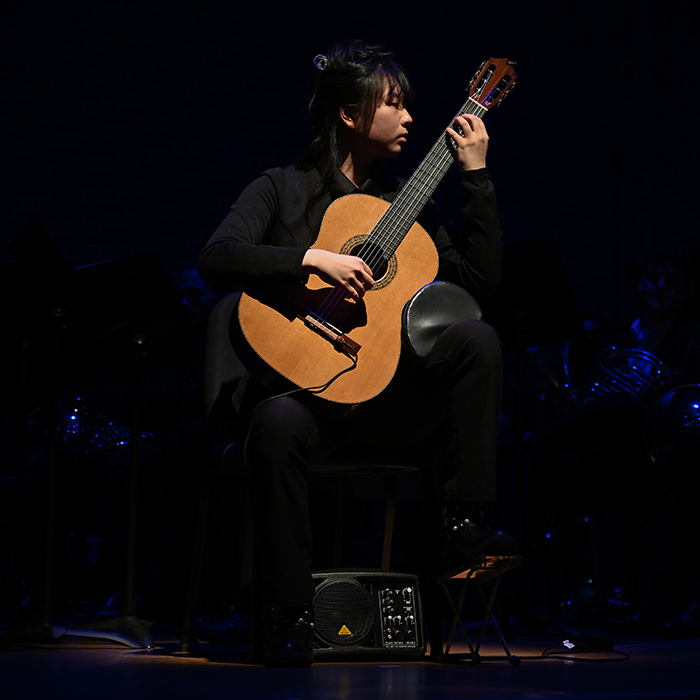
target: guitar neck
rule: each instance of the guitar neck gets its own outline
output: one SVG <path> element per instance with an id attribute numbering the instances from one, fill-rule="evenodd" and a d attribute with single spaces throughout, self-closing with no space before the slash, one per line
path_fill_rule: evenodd
<path id="1" fill-rule="evenodd" d="M 433 146 L 396 198 L 394 205 L 403 210 L 406 216 L 411 218 L 411 225 L 427 202 L 453 162 L 455 149 L 454 143 L 449 135 L 443 133 Z M 462 106 L 456 116 L 467 113 L 483 117 L 488 111 L 470 97 Z M 462 137 L 463 131 L 453 120 L 449 125 Z"/>
<path id="2" fill-rule="evenodd" d="M 373 250 L 382 249 L 384 258 L 388 259 L 396 250 L 453 162 L 455 146 L 450 136 L 444 132 L 430 150 L 419 166 L 400 191 L 396 198 L 379 221 L 370 235 L 368 242 Z M 466 113 L 482 117 L 488 111 L 470 96 L 457 113 L 456 117 Z M 449 125 L 461 136 L 463 132 L 453 120 Z"/>

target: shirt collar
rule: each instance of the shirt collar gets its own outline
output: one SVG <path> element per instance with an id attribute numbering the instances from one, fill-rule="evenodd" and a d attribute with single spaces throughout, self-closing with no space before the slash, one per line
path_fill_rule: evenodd
<path id="1" fill-rule="evenodd" d="M 364 181 L 360 187 L 356 187 L 340 170 L 336 170 L 333 174 L 329 182 L 329 192 L 333 200 L 339 197 L 347 194 L 360 193 L 381 197 L 392 189 L 387 177 L 378 163 L 372 170 L 368 178 Z"/>

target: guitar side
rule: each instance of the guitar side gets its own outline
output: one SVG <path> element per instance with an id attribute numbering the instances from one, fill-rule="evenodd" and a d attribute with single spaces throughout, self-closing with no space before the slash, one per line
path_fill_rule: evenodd
<path id="1" fill-rule="evenodd" d="M 389 383 L 397 367 L 401 350 L 401 316 L 404 305 L 419 289 L 435 279 L 438 267 L 438 256 L 432 238 L 415 222 L 390 260 L 382 277 L 375 280 L 375 287 L 367 292 L 361 302 L 356 304 L 315 275 L 311 275 L 307 285 L 290 286 L 286 290 L 292 301 L 279 303 L 244 293 L 241 297 L 238 310 L 240 326 L 247 341 L 258 356 L 277 372 L 301 388 L 321 386 L 352 364 L 352 358 L 303 321 L 304 309 L 314 311 L 319 302 L 322 310 L 331 305 L 339 320 L 337 326 L 357 347 L 357 366 L 336 379 L 319 395 L 327 400 L 344 404 L 362 403 L 379 394 Z M 368 195 L 352 194 L 335 200 L 326 211 L 314 248 L 349 254 L 368 236 L 388 207 L 388 202 Z"/>

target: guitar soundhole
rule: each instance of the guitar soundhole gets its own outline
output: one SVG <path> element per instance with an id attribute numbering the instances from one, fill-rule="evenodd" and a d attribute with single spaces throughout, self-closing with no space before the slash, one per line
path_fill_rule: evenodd
<path id="1" fill-rule="evenodd" d="M 379 246 L 365 243 L 367 235 L 361 235 L 349 239 L 341 248 L 340 253 L 359 257 L 363 259 L 373 271 L 373 276 L 375 284 L 371 291 L 378 290 L 386 286 L 394 279 L 397 269 L 397 262 L 396 257 L 393 253 L 387 260 L 386 254 Z"/>

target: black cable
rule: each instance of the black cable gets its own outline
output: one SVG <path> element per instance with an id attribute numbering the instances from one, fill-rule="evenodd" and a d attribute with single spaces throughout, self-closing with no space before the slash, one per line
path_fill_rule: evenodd
<path id="1" fill-rule="evenodd" d="M 630 659 L 630 655 L 622 651 L 613 649 L 601 652 L 597 652 L 592 650 L 585 650 L 561 652 L 562 655 L 543 652 L 541 656 L 533 658 L 545 658 L 565 660 L 587 662 L 591 663 L 596 662 L 615 662 L 626 661 Z M 613 654 L 616 658 L 573 658 L 564 654 L 593 654 L 595 653 Z"/>
<path id="2" fill-rule="evenodd" d="M 256 410 L 264 404 L 270 401 L 292 395 L 300 392 L 307 391 L 313 394 L 319 394 L 326 389 L 341 376 L 346 373 L 353 370 L 357 367 L 358 361 L 357 354 L 353 352 L 351 366 L 344 369 L 339 372 L 323 384 L 317 386 L 305 387 L 299 387 L 267 398 L 262 401 L 256 406 Z"/>
<path id="3" fill-rule="evenodd" d="M 531 660 L 554 659 L 569 661 L 578 661 L 591 663 L 596 662 L 615 662 L 626 661 L 630 659 L 630 655 L 626 652 L 613 649 L 611 641 L 605 638 L 586 638 L 582 638 L 584 648 L 574 649 L 562 649 L 557 646 L 550 647 L 542 651 L 541 654 L 532 656 L 524 656 L 518 655 L 519 660 Z M 610 654 L 615 656 L 612 658 L 586 658 L 582 656 L 587 654 Z"/>

